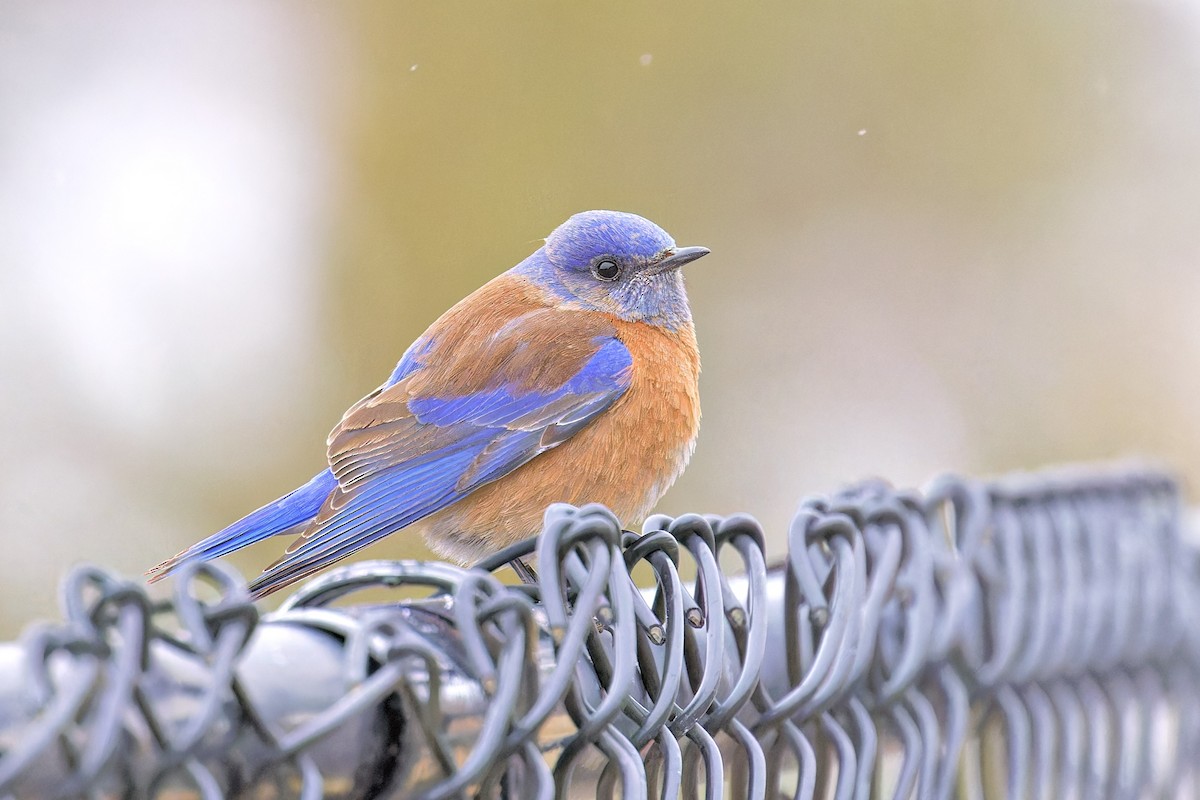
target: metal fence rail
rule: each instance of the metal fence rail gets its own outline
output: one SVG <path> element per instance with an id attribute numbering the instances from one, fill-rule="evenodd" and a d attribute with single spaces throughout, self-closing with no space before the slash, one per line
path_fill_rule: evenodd
<path id="1" fill-rule="evenodd" d="M 883 797 L 1181 797 L 1200 793 L 1200 561 L 1182 537 L 1179 491 L 1163 473 L 1128 470 L 1030 475 L 989 483 L 945 477 L 918 494 L 874 483 L 803 502 L 791 525 L 784 563 L 767 570 L 761 528 L 750 517 L 653 516 L 635 536 L 600 507 L 553 507 L 537 542 L 538 586 L 506 587 L 488 572 L 419 562 L 366 562 L 333 571 L 297 591 L 280 611 L 260 619 L 236 574 L 210 565 L 181 574 L 171 603 L 153 605 L 141 588 L 92 567 L 74 571 L 63 584 L 64 623 L 35 625 L 16 643 L 0 646 L 0 798 L 91 797 L 523 797 L 608 796 Z M 363 589 L 380 587 L 425 598 L 349 605 Z"/>

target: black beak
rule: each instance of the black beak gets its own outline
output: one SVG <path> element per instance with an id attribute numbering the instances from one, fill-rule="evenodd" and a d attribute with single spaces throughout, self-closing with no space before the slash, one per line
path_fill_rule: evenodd
<path id="1" fill-rule="evenodd" d="M 678 247 L 668 250 L 664 258 L 658 262 L 656 271 L 664 271 L 681 267 L 688 263 L 707 255 L 711 252 L 708 248 L 700 246 Z"/>

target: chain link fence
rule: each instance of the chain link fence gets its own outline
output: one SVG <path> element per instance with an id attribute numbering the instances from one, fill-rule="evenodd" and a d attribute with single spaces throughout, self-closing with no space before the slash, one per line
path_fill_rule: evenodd
<path id="1" fill-rule="evenodd" d="M 0 798 L 88 797 L 251 798 L 661 797 L 930 798 L 969 797 L 1124 798 L 1197 796 L 1200 791 L 1200 560 L 1183 536 L 1179 490 L 1169 476 L 1148 470 L 1080 471 L 981 481 L 947 477 L 916 493 L 874 482 L 803 502 L 791 524 L 783 561 L 768 570 L 761 527 L 750 517 L 654 516 L 634 535 L 602 507 L 551 507 L 536 543 L 537 585 L 503 586 L 488 569 L 464 570 L 440 563 L 364 562 L 331 571 L 293 594 L 280 611 L 260 618 L 239 577 L 219 565 L 190 566 L 177 578 L 171 602 L 154 604 L 139 586 L 90 567 L 73 570 L 62 586 L 63 623 L 32 625 L 18 642 L 0 646 Z M 406 599 L 364 604 L 360 592 L 382 587 Z"/>

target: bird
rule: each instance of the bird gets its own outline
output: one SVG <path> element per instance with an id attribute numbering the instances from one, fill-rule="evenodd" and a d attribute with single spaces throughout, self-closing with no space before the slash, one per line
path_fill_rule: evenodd
<path id="1" fill-rule="evenodd" d="M 396 531 L 420 530 L 433 553 L 466 566 L 539 533 L 545 510 L 554 503 L 603 503 L 624 523 L 644 518 L 685 468 L 695 448 L 700 422 L 700 354 L 681 267 L 711 253 L 706 247 L 680 247 L 659 225 L 633 213 L 596 210 L 577 213 L 552 231 L 537 250 L 451 307 L 408 348 L 386 381 L 348 409 L 327 438 L 327 467 L 301 486 L 147 571 L 150 582 L 163 578 L 186 562 L 211 560 L 272 536 L 296 536 L 281 556 L 247 586 L 256 599 L 301 580 Z"/>

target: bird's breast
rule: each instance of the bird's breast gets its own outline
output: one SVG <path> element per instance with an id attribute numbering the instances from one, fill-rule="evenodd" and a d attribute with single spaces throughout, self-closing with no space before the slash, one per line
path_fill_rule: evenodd
<path id="1" fill-rule="evenodd" d="M 635 486 L 644 488 L 648 495 L 635 515 L 640 516 L 652 507 L 683 470 L 693 451 L 700 421 L 699 375 L 700 361 L 694 330 L 690 324 L 674 331 L 638 323 L 618 324 L 618 336 L 633 356 L 634 372 L 629 389 L 596 424 L 606 423 L 611 426 L 609 445 Z"/>
<path id="2" fill-rule="evenodd" d="M 690 325 L 672 331 L 641 323 L 613 320 L 619 338 L 628 349 L 633 359 L 630 387 L 606 412 L 559 446 L 544 453 L 495 482 L 483 486 L 459 502 L 427 520 L 424 531 L 433 550 L 466 563 L 539 532 L 545 508 L 556 501 L 580 505 L 594 501 L 608 506 L 626 526 L 637 526 L 682 472 L 693 452 L 700 421 L 699 377 L 700 361 L 694 330 Z"/>

